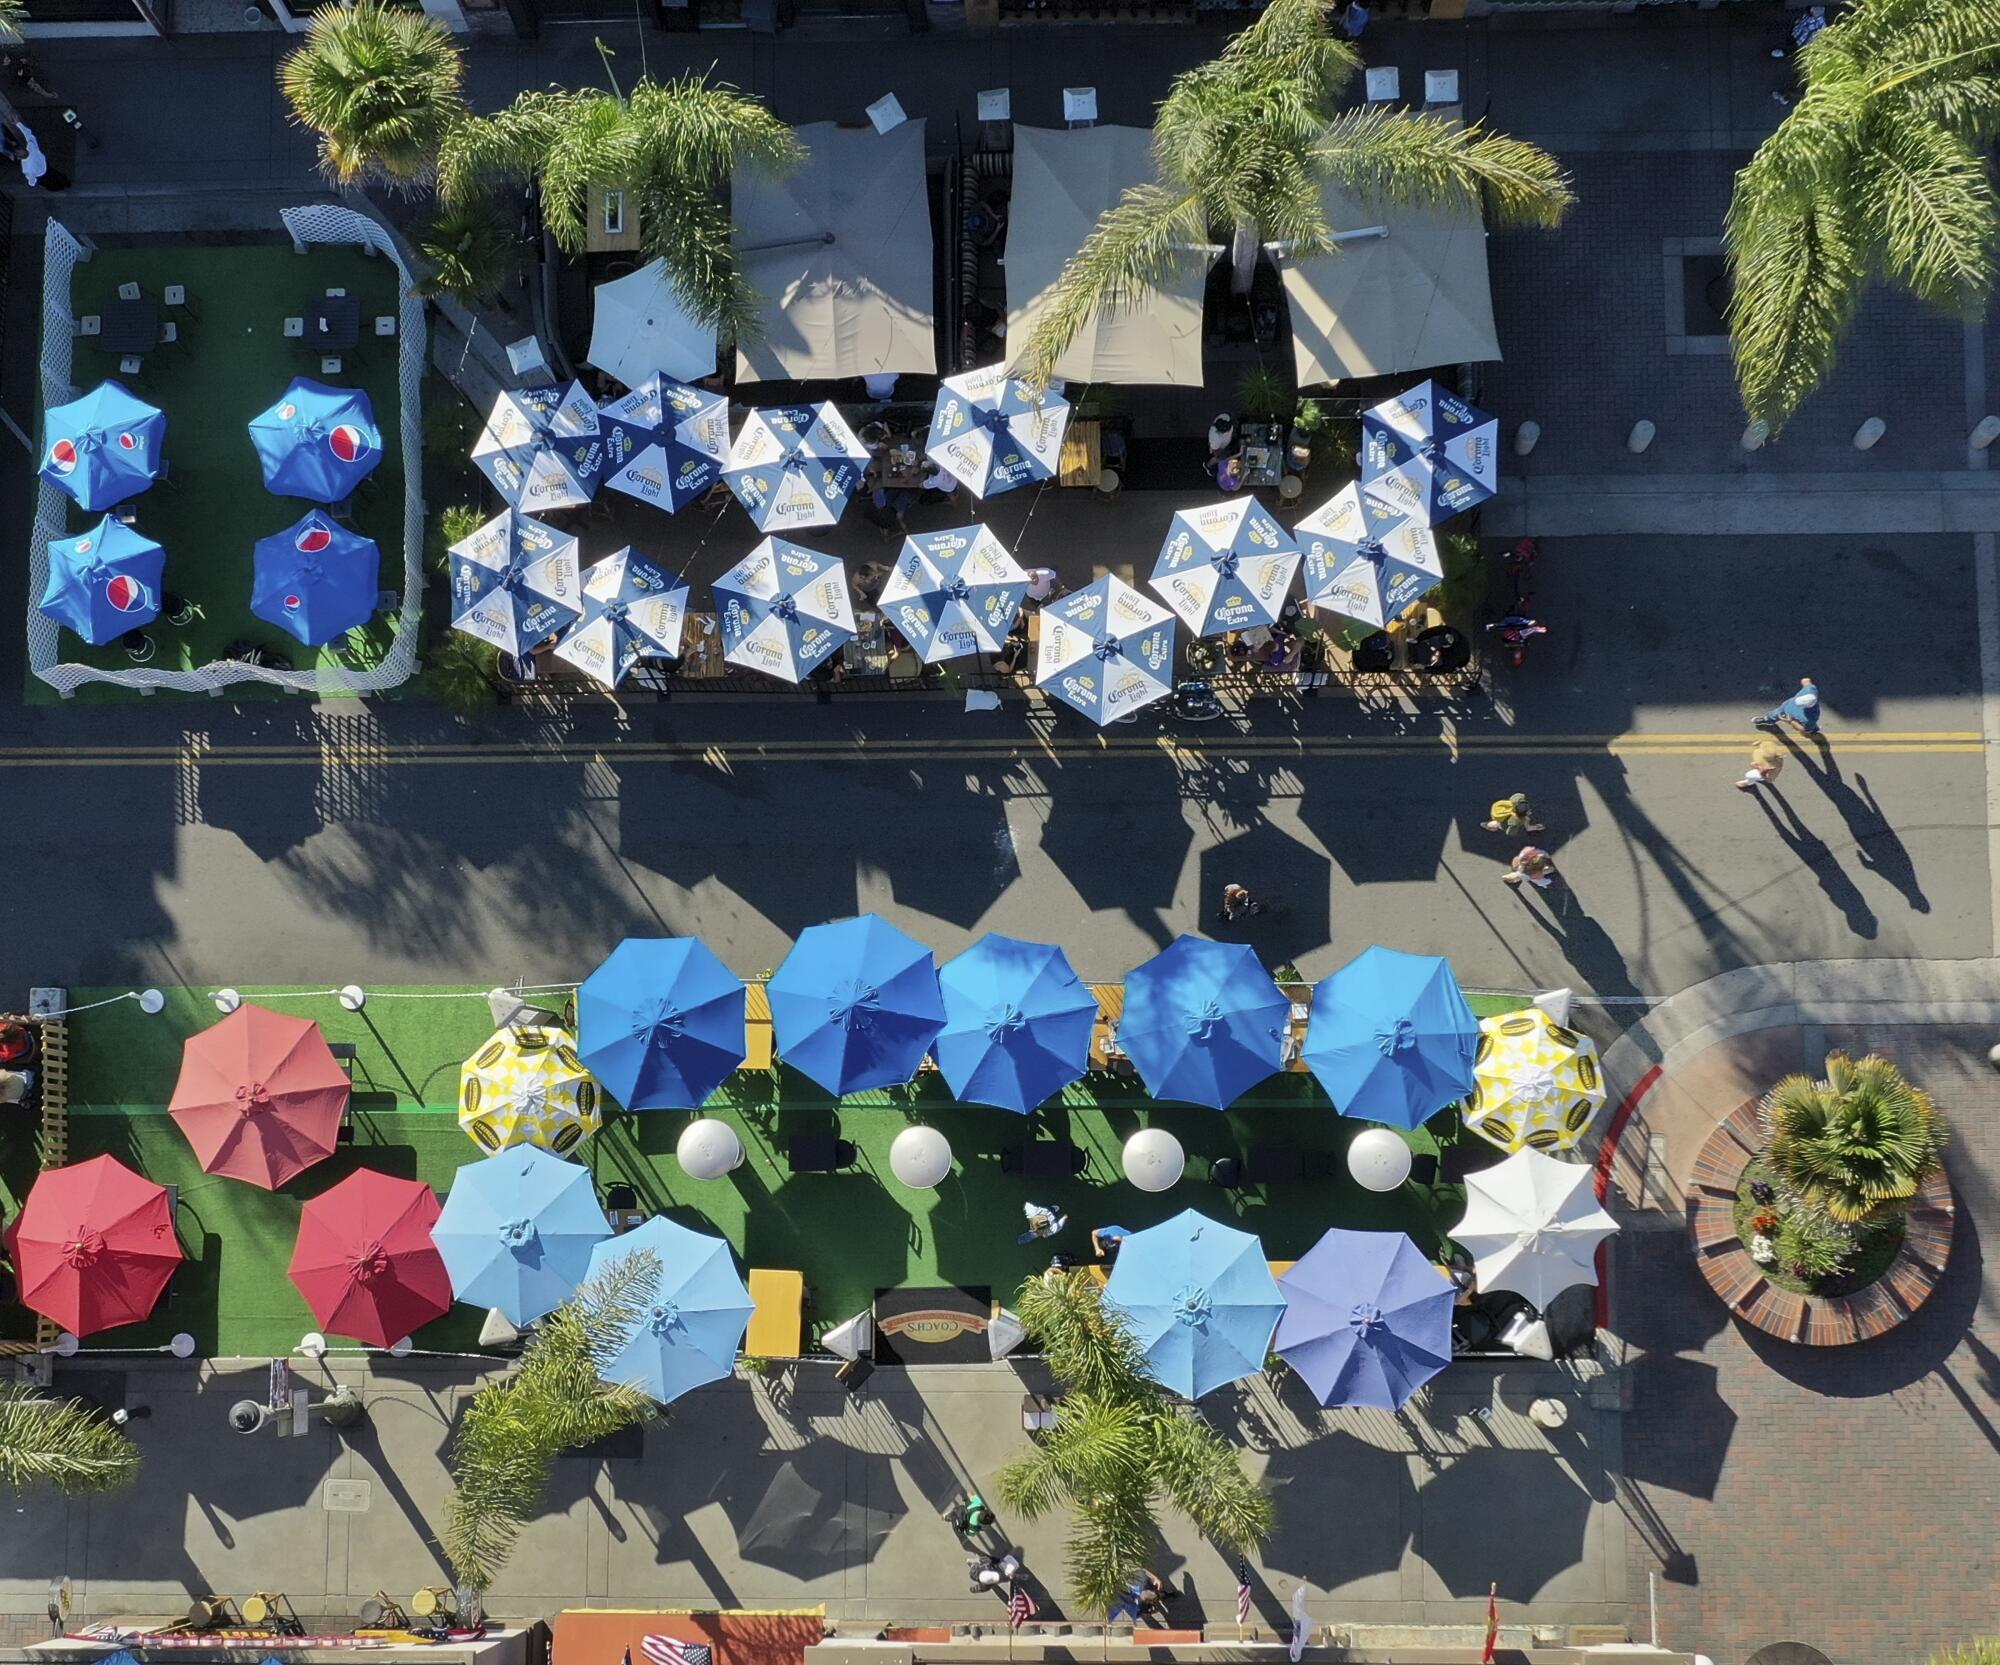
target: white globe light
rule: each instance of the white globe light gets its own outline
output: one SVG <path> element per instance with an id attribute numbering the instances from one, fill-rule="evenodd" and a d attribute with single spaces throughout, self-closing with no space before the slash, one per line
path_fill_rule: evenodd
<path id="1" fill-rule="evenodd" d="M 742 1162 L 744 1154 L 741 1142 L 734 1130 L 725 1123 L 709 1117 L 690 1122 L 677 1140 L 677 1157 L 689 1176 L 698 1179 L 715 1179 L 727 1174 Z"/>
<path id="2" fill-rule="evenodd" d="M 934 1127 L 913 1125 L 899 1133 L 892 1142 L 889 1159 L 892 1172 L 899 1182 L 914 1189 L 930 1189 L 941 1183 L 952 1172 L 953 1156 L 949 1143 L 944 1134 Z"/>
<path id="3" fill-rule="evenodd" d="M 1134 1134 L 1125 1142 L 1122 1153 L 1122 1167 L 1127 1180 L 1140 1190 L 1154 1193 L 1166 1191 L 1179 1181 L 1185 1169 L 1185 1154 L 1178 1140 L 1165 1129 L 1150 1126 Z"/>
<path id="4" fill-rule="evenodd" d="M 212 998 L 216 1009 L 226 1015 L 233 1012 L 242 1005 L 242 997 L 239 991 L 232 987 L 226 987 L 216 991 Z"/>
<path id="5" fill-rule="evenodd" d="M 158 988 L 148 988 L 138 992 L 136 997 L 141 1010 L 149 1015 L 156 1015 L 164 1009 L 165 997 Z"/>
<path id="6" fill-rule="evenodd" d="M 1350 1174 L 1364 1189 L 1382 1194 L 1395 1190 L 1407 1180 L 1412 1167 L 1412 1153 L 1409 1145 L 1390 1128 L 1374 1127 L 1359 1133 L 1349 1145 L 1346 1158 Z"/>

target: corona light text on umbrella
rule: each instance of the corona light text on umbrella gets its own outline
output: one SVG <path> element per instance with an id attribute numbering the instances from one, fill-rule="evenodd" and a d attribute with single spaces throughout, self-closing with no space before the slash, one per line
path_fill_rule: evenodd
<path id="1" fill-rule="evenodd" d="M 728 402 L 723 396 L 655 374 L 626 395 L 599 406 L 600 429 L 606 455 L 603 486 L 672 512 L 707 493 L 719 480 L 730 445 Z"/>
<path id="2" fill-rule="evenodd" d="M 1426 526 L 1350 483 L 1320 508 L 1299 521 L 1294 529 L 1303 557 L 1306 601 L 1379 628 L 1391 621 L 1442 581 L 1444 571 L 1434 535 Z"/>
<path id="3" fill-rule="evenodd" d="M 1461 1114 L 1467 1126 L 1502 1149 L 1567 1150 L 1575 1146 L 1606 1099 L 1595 1043 L 1534 1006 L 1483 1019 L 1474 1071 L 1475 1087 Z"/>
<path id="4" fill-rule="evenodd" d="M 525 1144 L 566 1155 L 600 1125 L 599 1088 L 578 1056 L 573 1037 L 565 1030 L 535 1025 L 499 1029 L 461 1066 L 458 1123 L 483 1150 L 490 1152 Z"/>
<path id="5" fill-rule="evenodd" d="M 854 636 L 855 622 L 844 567 L 839 559 L 769 536 L 713 586 L 727 661 L 797 683 Z"/>
<path id="6" fill-rule="evenodd" d="M 1149 582 L 1195 636 L 1207 636 L 1276 623 L 1282 612 L 1301 558 L 1292 537 L 1260 503 L 1248 496 L 1176 512 Z"/>
<path id="7" fill-rule="evenodd" d="M 588 569 L 582 583 L 583 610 L 581 620 L 566 631 L 553 650 L 556 656 L 578 666 L 602 685 L 614 689 L 641 657 L 674 657 L 680 652 L 687 608 L 688 586 L 627 546 Z"/>
<path id="8" fill-rule="evenodd" d="M 534 515 L 572 507 L 589 501 L 606 464 L 597 407 L 579 381 L 500 393 L 472 450 L 472 459 L 510 506 Z"/>
<path id="9" fill-rule="evenodd" d="M 978 498 L 997 494 L 1056 475 L 1071 405 L 1053 388 L 1037 394 L 1025 383 L 1008 377 L 1001 365 L 991 365 L 942 380 L 926 445 L 926 453 Z"/>
<path id="10" fill-rule="evenodd" d="M 989 528 L 982 525 L 910 534 L 878 601 L 882 612 L 927 664 L 978 652 L 1000 652 L 1026 593 L 1028 576 Z"/>
<path id="11" fill-rule="evenodd" d="M 1140 709 L 1171 693 L 1175 642 L 1174 615 L 1110 573 L 1087 587 L 1043 607 L 1036 670 L 1037 685 L 1102 725 Z"/>
<path id="12" fill-rule="evenodd" d="M 249 436 L 260 461 L 266 488 L 275 495 L 303 498 L 330 505 L 345 500 L 382 461 L 384 447 L 369 396 L 364 390 L 332 387 L 302 376 L 294 379 L 278 401 L 248 423 Z"/>
<path id="13" fill-rule="evenodd" d="M 580 618 L 581 588 L 577 539 L 509 508 L 449 548 L 452 625 L 518 658 Z"/>
<path id="14" fill-rule="evenodd" d="M 1362 484 L 1364 492 L 1424 526 L 1434 526 L 1492 497 L 1498 488 L 1498 421 L 1429 380 L 1362 413 Z"/>
<path id="15" fill-rule="evenodd" d="M 289 632 L 307 646 L 318 647 L 368 623 L 375 613 L 380 594 L 380 551 L 375 541 L 336 523 L 324 511 L 313 509 L 287 530 L 259 540 L 253 547 L 253 578 L 251 604 L 253 614 Z"/>
<path id="16" fill-rule="evenodd" d="M 129 525 L 107 516 L 96 526 L 74 537 L 51 540 L 47 547 L 48 577 L 39 605 L 44 615 L 67 627 L 91 645 L 105 645 L 159 617 L 165 554 L 161 546 Z"/>
<path id="17" fill-rule="evenodd" d="M 837 522 L 866 468 L 869 452 L 831 402 L 815 406 L 775 407 L 750 410 L 725 462 L 723 476 L 760 531 L 788 532 Z"/>
<path id="18" fill-rule="evenodd" d="M 162 472 L 166 418 L 161 411 L 137 397 L 115 380 L 108 380 L 80 398 L 46 411 L 40 476 L 62 490 L 88 512 L 101 512 L 149 488 Z"/>

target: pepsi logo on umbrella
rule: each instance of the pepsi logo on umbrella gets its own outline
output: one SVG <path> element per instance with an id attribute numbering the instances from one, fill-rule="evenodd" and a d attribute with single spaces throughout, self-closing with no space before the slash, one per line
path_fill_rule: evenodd
<path id="1" fill-rule="evenodd" d="M 68 475 L 74 471 L 79 461 L 77 446 L 69 438 L 60 438 L 51 445 L 48 456 L 48 465 L 60 474 Z"/>
<path id="2" fill-rule="evenodd" d="M 122 613 L 134 613 L 153 610 L 153 604 L 146 586 L 139 580 L 127 574 L 114 574 L 105 586 L 106 600 L 111 607 Z"/>
<path id="3" fill-rule="evenodd" d="M 314 554 L 323 552 L 331 546 L 333 539 L 332 529 L 316 516 L 311 516 L 298 527 L 294 541 L 296 547 L 301 553 Z"/>
<path id="4" fill-rule="evenodd" d="M 364 457 L 371 448 L 371 437 L 362 429 L 354 424 L 342 423 L 332 428 L 327 437 L 328 447 L 338 460 L 345 463 L 354 463 Z"/>

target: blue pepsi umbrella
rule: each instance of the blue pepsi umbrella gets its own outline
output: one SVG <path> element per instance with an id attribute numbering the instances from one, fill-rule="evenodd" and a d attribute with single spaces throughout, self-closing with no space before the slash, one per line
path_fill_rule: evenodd
<path id="1" fill-rule="evenodd" d="M 380 551 L 375 541 L 343 527 L 319 510 L 312 510 L 285 531 L 260 539 L 253 548 L 252 613 L 281 627 L 308 646 L 319 647 L 368 622 L 376 613 L 380 590 Z"/>
<path id="2" fill-rule="evenodd" d="M 1171 693 L 1175 638 L 1173 614 L 1110 573 L 1090 585 L 1041 608 L 1036 685 L 1102 725 L 1135 712 Z"/>
<path id="3" fill-rule="evenodd" d="M 1028 576 L 989 528 L 984 525 L 910 534 L 878 601 L 882 612 L 926 663 L 983 651 L 1000 652 L 1025 596 Z"/>
<path id="4" fill-rule="evenodd" d="M 628 1109 L 690 1109 L 700 1106 L 745 1059 L 746 986 L 698 938 L 626 939 L 583 982 L 577 996 L 578 1054 L 593 1076 Z"/>
<path id="5" fill-rule="evenodd" d="M 988 933 L 939 969 L 945 1021 L 934 1046 L 938 1065 L 957 1100 L 994 1106 L 1027 1114 L 1084 1073 L 1098 1008 L 1097 996 L 1082 984 L 1060 947 Z"/>
<path id="6" fill-rule="evenodd" d="M 606 463 L 597 407 L 579 382 L 501 392 L 472 450 L 472 459 L 509 505 L 535 515 L 576 506 L 590 500 Z"/>
<path id="7" fill-rule="evenodd" d="M 587 1276 L 592 1247 L 611 1233 L 588 1170 L 531 1145 L 520 1145 L 459 1168 L 431 1235 L 448 1271 L 456 1299 L 498 1309 L 517 1327 L 534 1321 L 565 1301 Z"/>
<path id="8" fill-rule="evenodd" d="M 605 451 L 604 486 L 673 512 L 706 493 L 721 477 L 722 464 L 730 448 L 728 401 L 724 396 L 655 374 L 622 397 L 599 405 L 599 426 Z"/>
<path id="9" fill-rule="evenodd" d="M 855 622 L 844 567 L 839 559 L 770 536 L 713 585 L 726 660 L 797 684 L 855 635 Z"/>
<path id="10" fill-rule="evenodd" d="M 554 649 L 556 656 L 575 664 L 604 685 L 614 689 L 641 657 L 676 657 L 681 650 L 689 586 L 628 547 L 593 565 L 582 577 L 582 618 L 567 630 Z"/>
<path id="11" fill-rule="evenodd" d="M 1424 526 L 1434 526 L 1492 497 L 1498 489 L 1498 421 L 1429 380 L 1362 413 L 1362 484 L 1364 491 Z"/>
<path id="12" fill-rule="evenodd" d="M 161 411 L 137 397 L 115 380 L 108 380 L 75 401 L 49 409 L 46 414 L 43 459 L 38 472 L 89 512 L 103 511 L 147 489 L 161 473 L 166 419 Z"/>
<path id="13" fill-rule="evenodd" d="M 47 549 L 48 575 L 39 606 L 43 613 L 94 646 L 102 646 L 156 619 L 160 610 L 165 553 L 160 544 L 108 515 L 96 526 L 73 537 L 51 540 Z"/>
<path id="14" fill-rule="evenodd" d="M 367 392 L 356 389 L 335 388 L 304 377 L 294 379 L 278 402 L 248 423 L 249 435 L 260 460 L 267 489 L 278 495 L 300 497 L 327 504 L 342 502 L 382 462 L 382 439 Z"/>
<path id="15" fill-rule="evenodd" d="M 1253 498 L 1246 496 L 1175 512 L 1150 580 L 1152 587 L 1196 637 L 1274 624 L 1282 614 L 1300 559 L 1296 543 L 1270 512 Z"/>
<path id="16" fill-rule="evenodd" d="M 874 914 L 806 928 L 767 986 L 778 1056 L 836 1096 L 911 1081 L 946 1018 L 932 951 Z"/>
<path id="17" fill-rule="evenodd" d="M 1303 1058 L 1341 1113 L 1410 1130 L 1473 1092 L 1479 1025 L 1445 959 L 1372 946 L 1315 987 Z"/>
<path id="18" fill-rule="evenodd" d="M 1056 476 L 1071 405 L 1060 393 L 1045 389 L 1038 395 L 1024 383 L 1006 376 L 1003 366 L 991 365 L 942 380 L 926 442 L 926 454 L 980 499 Z"/>
<path id="19" fill-rule="evenodd" d="M 1299 521 L 1294 530 L 1304 557 L 1306 600 L 1380 629 L 1443 581 L 1443 568 L 1433 531 L 1350 483 L 1319 509 Z"/>
<path id="20" fill-rule="evenodd" d="M 1285 1305 L 1257 1238 L 1189 1210 L 1162 1224 L 1132 1233 L 1123 1240 L 1104 1294 L 1104 1305 L 1123 1314 L 1145 1355 L 1148 1371 L 1163 1386 L 1189 1400 L 1264 1369 L 1273 1330 Z"/>
<path id="21" fill-rule="evenodd" d="M 607 1383 L 639 1385 L 654 1399 L 667 1404 L 699 1385 L 731 1376 L 754 1304 L 736 1267 L 728 1242 L 655 1215 L 633 1230 L 596 1246 L 591 1254 L 587 1279 L 594 1281 L 639 1252 L 651 1253 L 660 1271 L 649 1290 L 635 1292 L 638 1318 L 613 1342 L 598 1371 Z"/>
<path id="22" fill-rule="evenodd" d="M 1222 943 L 1184 935 L 1127 975 L 1118 1041 L 1156 1099 L 1185 1101 L 1222 1109 L 1281 1067 L 1291 1005 L 1248 945 Z"/>
<path id="23" fill-rule="evenodd" d="M 576 539 L 510 508 L 449 548 L 452 625 L 517 657 L 580 619 L 581 588 Z"/>
<path id="24" fill-rule="evenodd" d="M 1286 1303 L 1275 1334 L 1275 1348 L 1323 1406 L 1363 1406 L 1395 1411 L 1450 1362 L 1454 1286 L 1405 1233 L 1334 1229 L 1327 1230 L 1309 1252 L 1276 1281 Z"/>
<path id="25" fill-rule="evenodd" d="M 818 406 L 776 407 L 750 410 L 724 465 L 724 478 L 760 530 L 788 532 L 837 522 L 866 468 L 870 454 L 834 406 L 824 402 Z"/>

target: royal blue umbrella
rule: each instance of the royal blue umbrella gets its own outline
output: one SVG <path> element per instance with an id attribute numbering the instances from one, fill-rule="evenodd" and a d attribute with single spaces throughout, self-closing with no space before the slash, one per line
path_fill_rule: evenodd
<path id="1" fill-rule="evenodd" d="M 872 913 L 806 928 L 767 986 L 778 1056 L 836 1096 L 911 1081 L 946 1020 L 937 971 L 930 949 Z"/>
<path id="2" fill-rule="evenodd" d="M 1151 586 L 1197 638 L 1274 624 L 1281 615 L 1301 560 L 1294 539 L 1259 502 L 1248 496 L 1175 512 L 1150 580 Z"/>
<path id="3" fill-rule="evenodd" d="M 165 553 L 160 544 L 108 515 L 96 526 L 73 537 L 51 540 L 47 549 L 48 575 L 39 606 L 43 613 L 94 646 L 102 646 L 156 619 L 160 611 Z"/>
<path id="4" fill-rule="evenodd" d="M 1341 1114 L 1413 1130 L 1437 1112 L 1467 1097 L 1474 1090 L 1474 1065 L 1480 1037 L 1478 1022 L 1445 959 L 1373 946 L 1316 986 L 1302 1056 Z"/>
<path id="5" fill-rule="evenodd" d="M 278 402 L 248 423 L 249 434 L 262 466 L 265 485 L 270 492 L 330 504 L 343 502 L 383 459 L 382 439 L 367 392 L 356 389 L 335 388 L 304 377 L 294 379 Z"/>
<path id="6" fill-rule="evenodd" d="M 1444 570 L 1433 531 L 1350 483 L 1319 509 L 1298 522 L 1294 530 L 1303 554 L 1306 601 L 1375 627 L 1384 626 L 1442 582 Z"/>
<path id="7" fill-rule="evenodd" d="M 1257 1236 L 1222 1225 L 1190 1209 L 1163 1224 L 1131 1233 L 1122 1242 L 1102 1300 L 1125 1317 L 1145 1355 L 1148 1372 L 1163 1386 L 1189 1400 L 1264 1369 L 1272 1334 L 1285 1304 Z"/>
<path id="8" fill-rule="evenodd" d="M 855 621 L 844 566 L 838 558 L 769 536 L 713 586 L 726 660 L 797 684 L 855 635 Z"/>
<path id="9" fill-rule="evenodd" d="M 1171 693 L 1175 644 L 1174 615 L 1110 573 L 1087 587 L 1042 607 L 1036 667 L 1036 685 L 1102 725 L 1135 712 Z"/>
<path id="10" fill-rule="evenodd" d="M 640 1252 L 656 1259 L 659 1271 L 631 1294 L 638 1316 L 607 1344 L 610 1355 L 600 1362 L 599 1375 L 608 1383 L 637 1385 L 656 1401 L 668 1403 L 700 1385 L 730 1376 L 754 1306 L 727 1242 L 655 1215 L 633 1230 L 596 1246 L 589 1260 L 588 1280 L 595 1281 Z"/>
<path id="11" fill-rule="evenodd" d="M 452 625 L 518 657 L 579 620 L 582 596 L 576 539 L 510 508 L 449 548 Z"/>
<path id="12" fill-rule="evenodd" d="M 1434 526 L 1492 497 L 1498 489 L 1498 422 L 1429 380 L 1362 413 L 1362 470 L 1363 491 L 1425 527 Z"/>
<path id="13" fill-rule="evenodd" d="M 838 522 L 869 461 L 868 451 L 831 402 L 815 406 L 778 407 L 750 410 L 725 462 L 723 476 L 760 531 L 790 531 Z"/>
<path id="14" fill-rule="evenodd" d="M 1395 1411 L 1450 1362 L 1454 1286 L 1405 1233 L 1334 1229 L 1325 1232 L 1311 1250 L 1276 1282 L 1287 1303 L 1275 1333 L 1275 1349 L 1323 1406 L 1362 1406 Z"/>
<path id="15" fill-rule="evenodd" d="M 1081 983 L 1061 947 L 988 933 L 939 969 L 945 1021 L 934 1047 L 939 1067 L 957 1100 L 995 1106 L 1026 1114 L 1084 1074 L 1098 1008 L 1097 996 Z"/>
<path id="16" fill-rule="evenodd" d="M 999 653 L 1018 613 L 1027 589 L 1028 576 L 989 528 L 984 525 L 910 534 L 878 601 L 882 612 L 926 663 L 984 651 Z"/>
<path id="17" fill-rule="evenodd" d="M 288 631 L 308 647 L 319 647 L 368 622 L 375 615 L 380 594 L 380 550 L 375 541 L 343 527 L 319 510 L 310 511 L 289 529 L 258 540 L 253 551 L 251 613 Z"/>
<path id="18" fill-rule="evenodd" d="M 603 486 L 653 504 L 671 513 L 704 494 L 718 482 L 730 445 L 728 402 L 724 396 L 655 374 L 624 396 L 599 405 L 600 432 L 605 451 Z"/>
<path id="19" fill-rule="evenodd" d="M 980 499 L 1056 476 L 1071 405 L 1060 393 L 1046 389 L 1037 394 L 1024 383 L 1006 376 L 1003 366 L 993 365 L 942 380 L 926 442 L 926 454 Z"/>
<path id="20" fill-rule="evenodd" d="M 75 401 L 47 410 L 43 459 L 38 472 L 89 512 L 103 511 L 147 489 L 161 474 L 166 420 L 162 411 L 138 398 L 115 380 L 108 380 Z"/>
<path id="21" fill-rule="evenodd" d="M 579 1056 L 592 1075 L 629 1110 L 698 1108 L 745 1059 L 746 986 L 697 938 L 626 939 L 583 981 L 577 999 Z"/>
<path id="22" fill-rule="evenodd" d="M 1184 935 L 1127 975 L 1118 1041 L 1156 1099 L 1185 1101 L 1222 1109 L 1281 1067 L 1291 1005 L 1248 945 L 1222 943 Z"/>
<path id="23" fill-rule="evenodd" d="M 689 586 L 628 547 L 596 563 L 583 574 L 581 619 L 567 630 L 554 649 L 556 656 L 574 664 L 605 686 L 614 689 L 641 657 L 670 657 L 679 655 L 687 609 Z"/>
<path id="24" fill-rule="evenodd" d="M 535 515 L 576 506 L 590 500 L 606 461 L 597 407 L 579 381 L 500 393 L 472 450 L 472 459 L 509 505 Z"/>
<path id="25" fill-rule="evenodd" d="M 431 1237 L 446 1265 L 456 1299 L 498 1309 L 517 1328 L 545 1315 L 573 1294 L 587 1274 L 592 1248 L 611 1233 L 588 1170 L 532 1145 L 520 1145 L 458 1169 Z"/>

